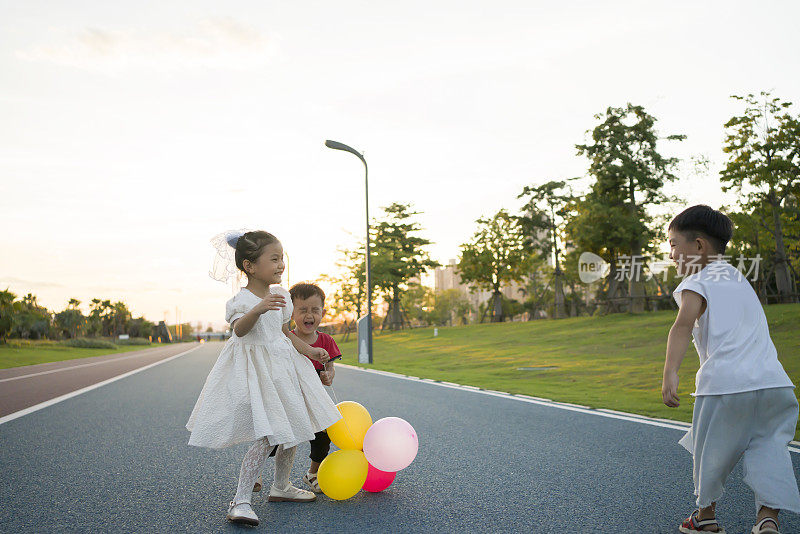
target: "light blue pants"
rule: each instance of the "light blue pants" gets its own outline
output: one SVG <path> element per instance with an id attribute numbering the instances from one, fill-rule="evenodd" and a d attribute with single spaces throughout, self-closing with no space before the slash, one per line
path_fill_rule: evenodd
<path id="1" fill-rule="evenodd" d="M 697 396 L 694 403 L 692 429 L 678 442 L 693 454 L 693 477 L 698 507 L 708 507 L 721 497 L 726 479 L 741 458 L 743 463 L 744 481 L 755 493 L 756 512 L 763 506 L 800 513 L 800 497 L 788 446 L 794 435 L 798 417 L 798 403 L 792 387 L 782 387 L 723 395 Z"/>

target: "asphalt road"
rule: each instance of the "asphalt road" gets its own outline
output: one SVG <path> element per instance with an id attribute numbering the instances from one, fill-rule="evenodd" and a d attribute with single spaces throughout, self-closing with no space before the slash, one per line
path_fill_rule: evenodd
<path id="1" fill-rule="evenodd" d="M 264 495 L 254 497 L 254 509 L 263 521 L 257 530 L 277 532 L 586 532 L 613 533 L 676 532 L 679 521 L 693 509 L 690 455 L 677 444 L 681 431 L 527 403 L 515 400 L 340 368 L 334 383 L 339 400 L 356 400 L 368 408 L 374 420 L 387 416 L 403 417 L 415 427 L 420 439 L 419 455 L 411 466 L 399 473 L 392 487 L 379 494 L 363 494 L 339 503 L 322 496 L 314 503 L 267 503 Z M 184 424 L 222 344 L 208 343 L 197 351 L 0 425 L 0 532 L 232 532 L 246 529 L 225 522 L 226 505 L 235 492 L 239 466 L 247 445 L 216 451 L 188 447 Z M 737 468 L 718 507 L 718 517 L 730 533 L 749 532 L 755 512 L 751 492 L 742 482 L 741 468 Z M 307 444 L 301 445 L 291 477 L 297 485 L 309 463 Z M 800 517 L 782 514 L 782 532 L 800 532 Z M 796 475 L 800 476 L 800 455 L 793 454 Z M 268 461 L 264 478 L 271 479 L 273 466 Z"/>

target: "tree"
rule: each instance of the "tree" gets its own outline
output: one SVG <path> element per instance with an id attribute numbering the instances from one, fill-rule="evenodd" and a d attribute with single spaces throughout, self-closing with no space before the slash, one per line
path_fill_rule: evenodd
<path id="1" fill-rule="evenodd" d="M 471 285 L 471 291 L 484 289 L 492 292 L 492 305 L 487 309 L 493 322 L 502 322 L 505 316 L 503 311 L 501 289 L 506 284 L 523 280 L 531 258 L 526 248 L 526 237 L 518 218 L 510 215 L 505 210 L 501 210 L 490 219 L 482 218 L 477 220 L 478 228 L 471 241 L 461 245 L 461 253 L 457 269 L 462 281 Z"/>
<path id="2" fill-rule="evenodd" d="M 127 332 L 131 337 L 148 338 L 153 335 L 155 324 L 147 320 L 143 317 L 138 317 L 129 321 L 127 327 Z"/>
<path id="3" fill-rule="evenodd" d="M 591 131 L 591 144 L 576 145 L 579 154 L 587 157 L 590 162 L 588 174 L 595 179 L 590 191 L 576 208 L 578 220 L 574 223 L 573 230 L 581 231 L 595 223 L 601 223 L 593 234 L 590 248 L 604 248 L 612 254 L 612 267 L 620 251 L 641 261 L 644 252 L 651 250 L 657 238 L 663 238 L 661 229 L 653 223 L 653 217 L 648 208 L 671 200 L 662 191 L 663 185 L 676 179 L 673 171 L 679 160 L 662 156 L 657 147 L 659 138 L 654 128 L 656 119 L 639 106 L 628 103 L 626 107 L 608 107 L 605 113 L 594 116 L 602 122 Z M 630 312 L 644 311 L 644 286 L 640 277 L 632 275 L 629 279 L 628 292 L 631 298 Z M 684 135 L 668 135 L 665 140 L 684 140 Z M 589 220 L 579 220 L 586 216 Z"/>
<path id="4" fill-rule="evenodd" d="M 131 314 L 126 305 L 123 302 L 119 301 L 111 305 L 109 312 L 109 333 L 111 336 L 115 336 L 126 333 L 128 324 L 131 319 Z"/>
<path id="5" fill-rule="evenodd" d="M 364 245 L 362 244 L 354 249 L 338 249 L 340 257 L 335 263 L 338 270 L 338 275 L 323 275 L 321 279 L 336 288 L 333 295 L 328 296 L 325 307 L 332 311 L 334 316 L 344 315 L 346 319 L 349 314 L 353 320 L 361 316 L 362 305 L 366 300 L 365 264 Z"/>
<path id="6" fill-rule="evenodd" d="M 54 317 L 54 323 L 60 335 L 70 338 L 77 338 L 78 334 L 84 327 L 86 319 L 79 308 L 80 304 L 79 300 L 71 298 L 66 309 L 57 313 Z"/>
<path id="7" fill-rule="evenodd" d="M 431 319 L 435 324 L 444 325 L 453 325 L 454 320 L 461 324 L 466 324 L 472 308 L 466 296 L 457 288 L 450 289 L 439 291 L 433 294 L 433 309 L 431 315 Z"/>
<path id="8" fill-rule="evenodd" d="M 90 312 L 87 317 L 86 326 L 86 331 L 88 336 L 96 336 L 102 334 L 101 304 L 102 300 L 95 298 L 91 300 L 90 307 Z"/>
<path id="9" fill-rule="evenodd" d="M 534 320 L 540 318 L 543 311 L 549 307 L 549 303 L 553 300 L 552 295 L 551 283 L 553 278 L 551 275 L 552 269 L 545 260 L 538 256 L 531 257 L 531 264 L 529 272 L 523 283 L 523 287 L 519 290 L 523 299 L 523 305 L 528 314 L 528 320 Z"/>
<path id="10" fill-rule="evenodd" d="M 18 337 L 24 339 L 40 339 L 47 338 L 50 331 L 52 317 L 49 311 L 44 307 L 39 305 L 35 295 L 28 293 L 17 303 L 12 303 L 13 310 L 12 333 Z"/>
<path id="11" fill-rule="evenodd" d="M 430 288 L 417 283 L 411 282 L 405 291 L 403 291 L 400 297 L 400 308 L 405 311 L 408 321 L 425 324 L 429 324 L 433 319 L 433 292 Z"/>
<path id="12" fill-rule="evenodd" d="M 770 297 L 779 296 L 775 273 L 775 256 L 774 252 L 776 248 L 774 235 L 763 227 L 764 214 L 757 211 L 737 211 L 735 207 L 720 207 L 733 221 L 735 231 L 726 252 L 735 266 L 742 262 L 742 267 L 748 270 L 753 269 L 748 278 L 762 301 L 766 303 Z M 800 219 L 797 207 L 787 200 L 787 209 L 782 210 L 780 221 L 787 248 L 787 262 L 796 282 L 797 273 L 800 272 Z"/>
<path id="13" fill-rule="evenodd" d="M 554 277 L 553 284 L 555 295 L 555 317 L 560 318 L 565 316 L 564 304 L 565 300 L 562 282 L 563 273 L 561 265 L 562 245 L 565 241 L 564 230 L 567 221 L 568 209 L 574 198 L 565 181 L 551 181 L 539 186 L 526 186 L 518 198 L 527 197 L 527 202 L 522 210 L 524 214 L 519 218 L 525 232 L 527 243 L 543 257 L 547 259 L 552 258 L 554 267 L 553 272 Z"/>
<path id="14" fill-rule="evenodd" d="M 733 117 L 725 124 L 726 136 L 723 151 L 730 156 L 719 176 L 725 191 L 734 190 L 740 195 L 742 208 L 756 217 L 761 228 L 771 236 L 774 243 L 772 263 L 779 302 L 797 302 L 798 298 L 793 289 L 793 279 L 787 255 L 787 245 L 785 241 L 784 219 L 787 214 L 795 221 L 798 217 L 797 206 L 800 199 L 800 119 L 789 112 L 792 102 L 785 102 L 767 92 L 761 92 L 759 98 L 752 94 L 731 97 L 745 103 L 745 110 L 742 115 Z"/>
<path id="15" fill-rule="evenodd" d="M 13 305 L 16 298 L 15 294 L 11 292 L 7 289 L 0 292 L 0 340 L 5 341 L 7 337 L 11 334 L 13 326 L 13 321 L 14 309 Z"/>
<path id="16" fill-rule="evenodd" d="M 109 336 L 113 335 L 114 313 L 114 308 L 109 300 L 102 300 L 95 298 L 91 300 L 90 308 L 90 312 L 87 318 L 86 328 L 88 336 Z"/>
<path id="17" fill-rule="evenodd" d="M 431 268 L 438 266 L 438 262 L 432 260 L 425 248 L 432 242 L 418 235 L 423 227 L 412 218 L 420 213 L 412 210 L 411 204 L 394 203 L 383 208 L 384 216 L 372 225 L 374 245 L 371 258 L 371 267 L 375 286 L 383 293 L 383 297 L 389 304 L 384 325 L 393 330 L 403 327 L 403 317 L 400 298 L 403 291 L 407 290 L 409 282 Z"/>
<path id="18" fill-rule="evenodd" d="M 81 302 L 71 297 L 66 308 L 60 312 L 53 314 L 45 307 L 39 304 L 36 296 L 29 293 L 18 301 L 14 294 L 7 290 L 0 292 L 0 337 L 4 340 L 8 337 L 27 339 L 55 338 L 62 337 L 74 338 L 80 335 L 104 335 L 108 336 L 126 333 L 135 337 L 149 337 L 152 333 L 154 324 L 141 317 L 133 320 L 126 305 L 120 301 L 113 304 L 108 300 L 92 299 L 90 316 L 84 316 L 80 309 Z"/>

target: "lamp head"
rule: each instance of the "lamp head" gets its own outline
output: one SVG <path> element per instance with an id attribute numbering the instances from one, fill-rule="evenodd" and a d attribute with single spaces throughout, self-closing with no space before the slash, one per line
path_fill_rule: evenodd
<path id="1" fill-rule="evenodd" d="M 352 153 L 353 154 L 363 161 L 364 161 L 363 155 L 351 147 L 342 143 L 336 141 L 330 140 L 325 140 L 325 146 L 332 149 L 341 150 Z"/>

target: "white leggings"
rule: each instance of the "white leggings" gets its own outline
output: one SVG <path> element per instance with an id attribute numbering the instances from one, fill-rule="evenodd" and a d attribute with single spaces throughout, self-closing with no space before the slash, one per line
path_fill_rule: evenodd
<path id="1" fill-rule="evenodd" d="M 272 449 L 265 437 L 256 441 L 246 453 L 242 463 L 236 495 L 234 499 L 235 504 L 251 502 L 254 484 L 262 473 L 265 461 Z M 296 451 L 296 446 L 285 450 L 281 444 L 276 452 L 275 459 L 276 464 L 275 469 L 274 486 L 279 489 L 286 489 L 289 485 L 289 477 Z"/>
<path id="2" fill-rule="evenodd" d="M 788 446 L 794 435 L 798 417 L 798 403 L 792 387 L 782 387 L 723 395 L 697 396 L 694 404 L 692 428 L 679 442 L 693 454 L 693 477 L 698 507 L 708 507 L 721 497 L 726 479 L 741 458 L 743 462 L 744 481 L 755 493 L 756 512 L 761 506 L 800 513 L 800 497 Z"/>

